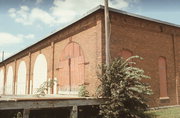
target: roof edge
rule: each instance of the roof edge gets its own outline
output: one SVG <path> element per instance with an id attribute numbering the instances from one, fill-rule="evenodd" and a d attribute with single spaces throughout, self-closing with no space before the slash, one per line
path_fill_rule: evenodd
<path id="1" fill-rule="evenodd" d="M 1 62 L 0 61 L 0 65 L 7 61 L 8 60 L 12 58 L 22 52 L 29 48 L 30 48 L 35 45 L 41 42 L 42 41 L 46 40 L 47 38 L 58 32 L 63 30 L 79 21 L 95 12 L 101 9 L 104 9 L 104 6 L 102 5 L 98 5 L 98 6 L 90 10 L 80 17 L 74 20 L 69 24 L 63 27 L 62 28 L 55 31 L 42 38 L 42 39 L 29 46 L 28 46 L 22 50 L 18 52 L 7 58 Z M 120 10 L 113 8 L 109 8 L 109 11 L 122 14 L 138 18 L 154 22 L 167 25 L 175 27 L 180 28 L 180 25 L 175 24 L 160 20 L 159 20 L 152 18 L 136 14 L 127 12 L 125 11 Z"/>
<path id="2" fill-rule="evenodd" d="M 104 6 L 100 5 L 98 5 L 98 6 L 90 10 L 80 17 L 72 21 L 70 24 L 66 25 L 60 29 L 58 29 L 55 31 L 50 33 L 46 36 L 44 37 L 40 40 L 36 42 L 29 46 L 28 46 L 20 51 L 19 51 L 11 56 L 0 62 L 0 65 L 7 61 L 8 60 L 12 58 L 22 52 L 29 48 L 30 48 L 35 45 L 41 42 L 42 41 L 46 40 L 46 39 L 54 34 L 59 32 L 60 31 L 61 31 L 74 24 L 80 20 L 81 20 L 86 17 L 97 11 L 101 9 L 104 9 Z"/>
<path id="3" fill-rule="evenodd" d="M 114 12 L 126 15 L 138 18 L 150 21 L 163 24 L 171 26 L 180 28 L 180 25 L 172 23 L 166 21 L 160 20 L 153 18 L 147 17 L 145 16 L 132 13 L 121 10 L 119 10 L 114 8 L 110 8 L 108 9 L 112 12 Z M 103 10 L 104 7 L 105 6 L 101 6 Z"/>

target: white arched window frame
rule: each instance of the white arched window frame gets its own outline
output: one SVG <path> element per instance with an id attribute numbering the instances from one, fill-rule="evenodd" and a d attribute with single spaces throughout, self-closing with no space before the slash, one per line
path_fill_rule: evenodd
<path id="1" fill-rule="evenodd" d="M 38 87 L 39 88 L 42 83 L 46 81 L 47 81 L 47 62 L 46 58 L 43 54 L 39 54 L 36 59 L 34 66 L 33 73 L 33 95 L 36 91 Z"/>
<path id="2" fill-rule="evenodd" d="M 0 71 L 0 94 L 3 94 L 4 84 L 4 72 L 2 68 Z"/>
<path id="3" fill-rule="evenodd" d="M 14 78 L 13 80 L 14 73 L 13 75 L 13 70 L 12 66 L 9 66 L 8 69 L 7 73 L 7 77 L 5 87 L 5 94 L 9 95 L 13 94 L 13 90 L 14 84 L 13 86 L 14 80 L 13 82 Z"/>
<path id="4" fill-rule="evenodd" d="M 18 76 L 17 81 L 17 94 L 20 95 L 26 94 L 26 65 L 24 61 L 21 61 L 19 65 L 18 71 L 17 76 L 18 74 L 17 78 Z"/>

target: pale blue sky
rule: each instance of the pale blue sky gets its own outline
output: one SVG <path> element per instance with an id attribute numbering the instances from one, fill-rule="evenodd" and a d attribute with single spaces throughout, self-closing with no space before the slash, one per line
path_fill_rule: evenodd
<path id="1" fill-rule="evenodd" d="M 103 3 L 104 0 L 0 0 L 0 56 L 3 49 L 5 52 L 5 56 L 7 57 L 21 50 L 30 45 L 31 45 L 47 36 L 53 32 L 57 30 L 62 28 L 63 26 L 67 25 L 72 21 L 76 19 L 98 5 Z M 180 25 L 180 0 L 110 0 L 110 6 L 114 8 L 141 15 L 172 23 Z M 0 60 L 1 62 L 1 55 Z"/>

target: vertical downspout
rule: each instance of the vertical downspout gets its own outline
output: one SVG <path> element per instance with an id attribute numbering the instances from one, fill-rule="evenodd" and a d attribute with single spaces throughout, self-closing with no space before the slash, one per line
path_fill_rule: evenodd
<path id="1" fill-rule="evenodd" d="M 105 8 L 104 8 L 105 22 L 105 48 L 106 60 L 106 64 L 108 68 L 110 61 L 110 26 L 109 11 L 108 0 L 104 0 Z"/>

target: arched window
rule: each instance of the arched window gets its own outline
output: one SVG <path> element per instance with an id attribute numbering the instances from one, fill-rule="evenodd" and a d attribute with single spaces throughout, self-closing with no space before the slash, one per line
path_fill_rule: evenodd
<path id="1" fill-rule="evenodd" d="M 65 47 L 65 48 L 61 55 L 60 59 L 59 76 L 59 89 L 61 92 L 68 91 L 78 91 L 79 87 L 80 84 L 81 86 L 84 82 L 84 67 L 85 69 L 84 62 L 84 57 L 82 49 L 79 44 L 73 42 L 69 44 Z"/>
<path id="2" fill-rule="evenodd" d="M 7 73 L 7 76 L 5 90 L 5 94 L 13 94 L 13 82 L 14 84 L 13 79 L 13 70 L 12 66 L 9 66 Z"/>
<path id="3" fill-rule="evenodd" d="M 4 82 L 4 71 L 2 70 L 0 70 L 0 94 L 3 94 Z"/>
<path id="4" fill-rule="evenodd" d="M 121 53 L 121 56 L 125 59 L 126 59 L 132 56 L 134 54 L 132 52 L 126 49 L 123 49 Z"/>
<path id="5" fill-rule="evenodd" d="M 19 65 L 18 71 L 17 86 L 17 94 L 25 94 L 26 90 L 26 65 L 24 61 L 21 61 Z"/>
<path id="6" fill-rule="evenodd" d="M 158 66 L 159 64 L 159 78 L 160 80 L 159 79 L 160 87 L 160 97 L 168 97 L 167 92 L 167 82 L 166 67 L 166 59 L 164 57 L 160 57 L 159 60 L 158 64 L 159 62 Z"/>
<path id="7" fill-rule="evenodd" d="M 39 54 L 36 59 L 34 66 L 33 75 L 33 93 L 35 93 L 37 89 L 38 88 L 39 88 L 42 83 L 46 81 L 47 81 L 47 63 L 46 58 L 43 54 Z"/>

